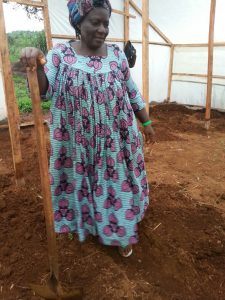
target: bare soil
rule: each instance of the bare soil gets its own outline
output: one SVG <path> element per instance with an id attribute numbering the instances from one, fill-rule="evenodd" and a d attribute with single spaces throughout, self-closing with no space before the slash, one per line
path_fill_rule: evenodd
<path id="1" fill-rule="evenodd" d="M 204 110 L 193 110 L 174 104 L 163 104 L 152 107 L 151 112 L 157 136 L 157 143 L 153 146 L 145 146 L 145 157 L 151 191 L 151 204 L 145 218 L 139 225 L 140 241 L 134 248 L 134 253 L 130 258 L 124 259 L 120 257 L 115 247 L 107 247 L 99 244 L 94 237 L 90 237 L 83 243 L 79 243 L 75 236 L 73 240 L 67 235 L 57 235 L 60 259 L 60 277 L 63 282 L 72 286 L 83 286 L 86 300 L 147 299 L 151 300 L 182 299 L 221 300 L 225 299 L 225 114 L 213 110 L 210 131 L 204 130 Z M 44 213 L 41 195 L 35 135 L 34 128 L 30 126 L 21 129 L 21 143 L 26 184 L 22 187 L 16 186 L 15 182 L 8 129 L 0 129 L 0 300 L 41 300 L 29 288 L 29 283 L 45 284 L 49 270 L 48 264 Z M 32 120 L 32 115 L 22 115 L 22 121 Z M 47 140 L 48 138 L 48 129 L 45 125 Z"/>

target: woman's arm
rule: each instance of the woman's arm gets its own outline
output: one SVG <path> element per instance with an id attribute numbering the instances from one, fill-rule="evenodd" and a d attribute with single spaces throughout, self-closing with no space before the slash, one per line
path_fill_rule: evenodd
<path id="1" fill-rule="evenodd" d="M 37 67 L 37 74 L 39 86 L 40 94 L 41 96 L 46 95 L 48 88 L 48 84 L 49 86 L 48 80 L 44 71 L 44 66 L 42 65 L 38 66 Z"/>
<path id="2" fill-rule="evenodd" d="M 151 120 L 150 122 L 149 116 L 145 108 L 145 103 L 138 89 L 131 76 L 130 71 L 127 60 L 125 55 L 122 51 L 121 54 L 121 58 L 122 56 L 121 65 L 121 70 L 124 75 L 124 77 L 126 84 L 127 91 L 130 101 L 132 107 L 135 115 L 137 118 L 142 124 L 144 129 L 144 133 L 146 140 L 147 144 L 149 142 L 155 143 L 155 133 L 151 125 Z"/>
<path id="3" fill-rule="evenodd" d="M 140 110 L 135 112 L 135 115 L 137 118 L 141 123 L 145 123 L 145 122 L 149 121 L 150 118 L 149 117 L 145 108 L 144 108 Z"/>
<path id="4" fill-rule="evenodd" d="M 135 112 L 135 115 L 139 121 L 143 124 L 144 132 L 146 139 L 147 144 L 149 142 L 154 143 L 156 141 L 155 138 L 155 134 L 154 130 L 151 125 L 150 119 L 147 112 L 145 108 L 144 108 L 140 110 Z M 145 125 L 146 121 L 148 123 L 149 120 L 149 124 Z"/>
<path id="5" fill-rule="evenodd" d="M 49 83 L 44 71 L 44 65 L 46 61 L 45 57 L 42 51 L 36 48 L 32 47 L 26 47 L 21 50 L 20 60 L 26 68 L 29 68 L 33 70 L 37 69 L 37 73 L 38 81 L 39 85 L 40 95 L 45 95 L 47 91 Z"/>

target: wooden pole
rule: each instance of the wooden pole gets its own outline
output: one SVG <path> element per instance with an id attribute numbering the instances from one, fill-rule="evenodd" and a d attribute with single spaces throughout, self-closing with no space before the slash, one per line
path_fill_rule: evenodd
<path id="1" fill-rule="evenodd" d="M 40 177 L 44 208 L 45 215 L 46 229 L 48 245 L 49 259 L 51 276 L 53 272 L 58 280 L 58 257 L 56 249 L 56 235 L 54 230 L 53 211 L 52 206 L 50 184 L 49 180 L 48 161 L 47 153 L 46 149 L 45 132 L 43 124 L 43 119 L 40 102 L 41 104 L 40 93 L 38 83 L 37 75 L 36 71 L 28 71 L 27 75 L 29 83 L 31 94 L 32 105 L 32 109 L 34 116 L 35 130 L 36 134 L 38 155 L 40 172 Z"/>
<path id="2" fill-rule="evenodd" d="M 142 12 L 143 10 L 142 17 L 142 72 L 143 96 L 146 102 L 146 109 L 149 114 L 149 21 L 148 23 L 149 17 L 149 0 L 145 0 L 143 1 L 142 2 Z"/>
<path id="3" fill-rule="evenodd" d="M 16 3 L 30 6 L 39 7 L 43 7 L 43 3 L 38 1 L 22 0 L 6 0 L 5 2 L 16 2 Z M 4 0 L 2 1 L 4 2 Z"/>
<path id="4" fill-rule="evenodd" d="M 115 14 L 125 15 L 131 18 L 137 19 L 135 18 L 137 17 L 129 13 L 129 5 L 128 7 L 128 12 L 124 11 L 116 10 L 118 9 L 112 9 L 112 12 L 117 13 Z M 128 0 L 125 0 L 125 4 L 126 6 L 126 1 Z M 129 3 L 129 0 L 128 1 Z"/>
<path id="5" fill-rule="evenodd" d="M 129 0 L 125 0 L 124 3 L 124 14 L 125 12 L 124 21 L 124 36 L 125 44 L 129 39 Z"/>
<path id="6" fill-rule="evenodd" d="M 212 83 L 213 63 L 213 54 L 214 46 L 213 48 L 214 38 L 214 32 L 215 16 L 216 4 L 216 0 L 211 0 L 210 19 L 209 31 L 208 48 L 208 67 L 207 86 L 207 93 L 206 102 L 205 125 L 206 129 L 209 129 L 210 123 L 211 106 L 212 94 Z"/>
<path id="7" fill-rule="evenodd" d="M 207 82 L 199 81 L 181 79 L 173 79 L 173 81 L 178 82 L 195 83 L 193 84 L 207 84 Z M 225 83 L 213 83 L 213 86 L 225 86 Z"/>
<path id="8" fill-rule="evenodd" d="M 206 77 L 207 79 L 208 75 L 206 74 L 201 74 L 185 73 L 172 73 L 172 75 L 185 76 L 200 77 Z M 225 76 L 221 75 L 212 75 L 212 78 L 215 79 L 225 79 Z"/>
<path id="9" fill-rule="evenodd" d="M 169 68 L 168 83 L 168 89 L 167 98 L 167 102 L 170 102 L 171 95 L 172 81 L 173 69 L 174 53 L 174 45 L 172 45 L 170 51 L 170 57 Z"/>
<path id="10" fill-rule="evenodd" d="M 194 44 L 174 44 L 175 47 L 208 47 L 208 43 L 196 43 Z M 216 42 L 212 44 L 214 45 L 212 46 L 217 47 L 223 47 L 225 46 L 225 42 Z"/>
<path id="11" fill-rule="evenodd" d="M 53 46 L 52 38 L 51 33 L 51 28 L 49 14 L 48 4 L 47 0 L 43 0 L 44 7 L 43 8 L 44 25 L 45 33 L 46 35 L 47 47 L 49 51 Z"/>
<path id="12" fill-rule="evenodd" d="M 5 96 L 8 118 L 9 129 L 11 142 L 13 161 L 15 173 L 16 183 L 17 185 L 21 185 L 25 184 L 24 177 L 22 159 L 20 143 L 20 121 L 19 112 L 16 99 L 11 67 L 10 63 L 8 43 L 5 27 L 4 13 L 3 8 L 3 4 L 2 0 L 0 2 L 0 51 L 2 63 L 2 70 L 4 86 Z"/>
<path id="13" fill-rule="evenodd" d="M 69 40 L 74 38 L 74 35 L 66 35 L 56 34 L 52 34 L 51 36 L 52 38 L 61 39 L 65 39 Z M 106 41 L 111 42 L 125 42 L 125 38 L 106 38 Z M 164 43 L 160 42 L 155 42 L 149 41 L 149 44 L 154 45 L 159 45 L 168 47 L 172 47 L 170 46 L 172 45 Z M 133 43 L 142 44 L 142 40 L 136 40 L 128 39 Z"/>

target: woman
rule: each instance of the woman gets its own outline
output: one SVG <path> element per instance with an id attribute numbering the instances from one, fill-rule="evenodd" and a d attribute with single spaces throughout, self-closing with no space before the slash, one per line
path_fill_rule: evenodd
<path id="1" fill-rule="evenodd" d="M 51 188 L 54 212 L 55 230 L 60 233 L 77 232 L 80 241 L 84 241 L 88 234 L 98 236 L 100 241 L 106 245 L 118 246 L 119 251 L 122 256 L 127 257 L 132 254 L 132 245 L 138 242 L 137 224 L 143 217 L 149 202 L 148 197 L 148 186 L 144 164 L 141 135 L 138 129 L 135 115 L 144 126 L 144 133 L 147 141 L 154 141 L 154 131 L 145 108 L 144 102 L 136 86 L 131 77 L 125 54 L 115 45 L 104 43 L 109 31 L 109 20 L 111 13 L 111 6 L 108 0 L 74 0 L 68 2 L 70 22 L 76 32 L 77 40 L 56 45 L 47 55 L 47 62 L 43 68 L 42 64 L 46 62 L 42 52 L 35 48 L 26 48 L 22 50 L 21 59 L 27 67 L 37 68 L 40 89 L 40 93 L 45 95 L 48 89 L 48 97 L 52 97 L 50 131 L 51 147 L 50 166 Z"/>

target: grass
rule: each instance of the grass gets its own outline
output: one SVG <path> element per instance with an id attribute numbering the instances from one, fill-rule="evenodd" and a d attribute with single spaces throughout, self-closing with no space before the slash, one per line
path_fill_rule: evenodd
<path id="1" fill-rule="evenodd" d="M 32 112 L 32 105 L 31 101 L 27 87 L 27 82 L 25 78 L 23 76 L 17 75 L 14 74 L 13 77 L 15 87 L 15 91 L 19 109 L 20 112 L 25 112 L 27 113 Z M 43 111 L 48 111 L 50 108 L 50 103 L 52 103 L 48 100 L 40 103 Z"/>

